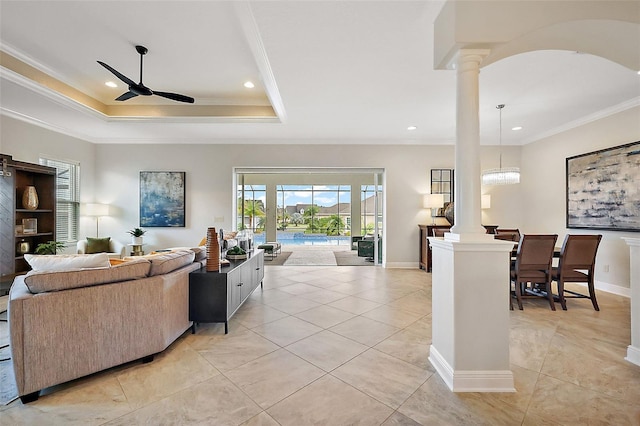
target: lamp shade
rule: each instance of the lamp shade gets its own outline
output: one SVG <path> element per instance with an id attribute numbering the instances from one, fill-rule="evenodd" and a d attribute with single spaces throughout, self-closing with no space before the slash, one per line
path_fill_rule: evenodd
<path id="1" fill-rule="evenodd" d="M 95 217 L 108 216 L 110 215 L 110 206 L 106 204 L 90 203 L 84 204 L 83 213 L 84 216 L 91 216 Z"/>
<path id="2" fill-rule="evenodd" d="M 431 208 L 431 209 L 443 207 L 444 203 L 444 194 L 425 194 L 424 196 L 423 203 L 423 207 L 426 208 Z"/>
<path id="3" fill-rule="evenodd" d="M 481 209 L 487 209 L 491 208 L 491 195 L 487 194 L 483 194 L 485 195 L 481 195 Z"/>

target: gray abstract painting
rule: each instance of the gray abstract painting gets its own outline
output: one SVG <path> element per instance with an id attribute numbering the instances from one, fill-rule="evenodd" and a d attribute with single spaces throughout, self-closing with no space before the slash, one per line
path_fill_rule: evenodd
<path id="1" fill-rule="evenodd" d="M 566 186 L 567 228 L 584 228 L 627 231 L 640 231 L 640 141 L 629 144 L 567 158 L 566 163 Z"/>

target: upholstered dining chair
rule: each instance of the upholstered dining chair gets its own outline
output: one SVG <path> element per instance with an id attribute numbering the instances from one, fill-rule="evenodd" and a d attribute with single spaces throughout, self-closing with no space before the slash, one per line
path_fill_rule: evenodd
<path id="1" fill-rule="evenodd" d="M 496 228 L 494 238 L 497 239 L 516 242 L 520 241 L 521 235 L 519 229 Z"/>
<path id="2" fill-rule="evenodd" d="M 511 271 L 511 282 L 514 286 L 514 293 L 520 310 L 523 310 L 522 299 L 528 297 L 539 297 L 543 295 L 547 297 L 552 310 L 555 310 L 554 298 L 551 289 L 552 264 L 554 249 L 557 239 L 557 234 L 550 235 L 524 234 L 519 241 L 518 248 L 514 265 Z M 537 294 L 534 290 L 536 285 L 545 285 L 544 291 Z M 513 309 L 512 299 L 510 296 L 510 309 Z M 528 282 L 532 285 L 530 290 L 527 286 Z"/>
<path id="3" fill-rule="evenodd" d="M 450 228 L 433 228 L 432 231 L 433 237 L 444 237 L 444 234 L 448 232 L 450 232 Z"/>
<path id="4" fill-rule="evenodd" d="M 565 238 L 562 247 L 558 264 L 558 267 L 554 267 L 552 271 L 552 280 L 557 282 L 558 293 L 558 297 L 563 310 L 567 310 L 566 303 L 566 298 L 585 298 L 590 299 L 595 310 L 599 312 L 599 308 L 596 298 L 594 283 L 594 274 L 596 253 L 603 235 L 571 235 L 567 234 Z M 575 283 L 586 283 L 588 288 L 589 296 L 577 292 L 565 289 L 564 284 L 568 282 Z M 571 294 L 567 297 L 565 293 Z"/>

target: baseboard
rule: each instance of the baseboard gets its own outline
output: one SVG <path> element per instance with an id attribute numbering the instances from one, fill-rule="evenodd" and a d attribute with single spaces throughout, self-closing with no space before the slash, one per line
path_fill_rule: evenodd
<path id="1" fill-rule="evenodd" d="M 419 263 L 415 262 L 386 262 L 384 265 L 385 268 L 396 269 L 418 269 L 419 267 Z"/>
<path id="2" fill-rule="evenodd" d="M 594 283 L 595 289 L 618 295 L 629 298 L 631 297 L 631 289 L 627 287 L 624 287 L 596 280 Z M 586 286 L 586 284 L 580 282 L 580 285 Z"/>
<path id="3" fill-rule="evenodd" d="M 633 346 L 629 345 L 627 349 L 627 355 L 624 359 L 628 361 L 639 366 L 640 366 L 640 348 L 637 348 Z"/>
<path id="4" fill-rule="evenodd" d="M 480 371 L 462 370 L 454 371 L 451 367 L 432 344 L 430 350 L 429 360 L 450 390 L 454 392 L 516 392 L 514 384 L 513 374 L 510 370 Z"/>

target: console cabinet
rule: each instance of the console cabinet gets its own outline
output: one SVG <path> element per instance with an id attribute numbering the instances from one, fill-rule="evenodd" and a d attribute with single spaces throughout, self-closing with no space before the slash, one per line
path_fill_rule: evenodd
<path id="1" fill-rule="evenodd" d="M 22 273 L 27 272 L 29 268 L 21 251 L 28 246 L 28 253 L 34 253 L 38 244 L 55 240 L 56 190 L 56 169 L 42 165 L 16 161 L 9 155 L 0 154 L 0 210 L 1 215 L 0 226 L 0 277 L 8 280 L 11 276 Z M 26 209 L 22 202 L 23 195 L 29 185 L 35 187 L 39 202 L 36 209 Z M 35 219 L 36 228 L 27 233 L 22 230 L 23 219 Z"/>
<path id="2" fill-rule="evenodd" d="M 420 242 L 419 247 L 420 251 L 419 256 L 419 268 L 427 271 L 425 272 L 431 272 L 432 266 L 432 257 L 431 248 L 427 239 L 427 237 L 433 236 L 433 229 L 450 229 L 452 225 L 418 225 L 420 230 Z"/>
<path id="3" fill-rule="evenodd" d="M 190 273 L 189 278 L 189 320 L 193 321 L 192 332 L 194 334 L 198 323 L 225 322 L 225 334 L 228 334 L 228 321 L 256 288 L 262 285 L 264 274 L 264 250 L 258 249 L 248 253 L 249 257 L 245 260 L 237 261 L 231 261 L 229 266 L 221 266 L 219 272 L 207 272 L 205 267 Z"/>

